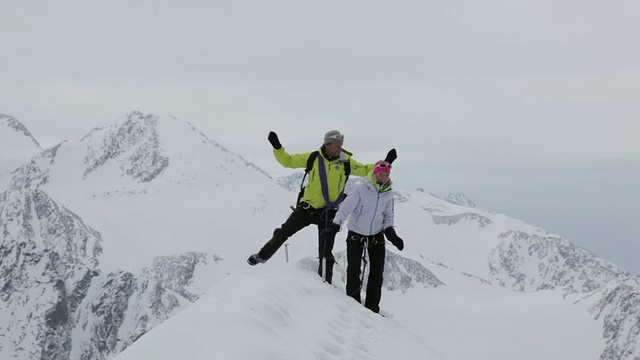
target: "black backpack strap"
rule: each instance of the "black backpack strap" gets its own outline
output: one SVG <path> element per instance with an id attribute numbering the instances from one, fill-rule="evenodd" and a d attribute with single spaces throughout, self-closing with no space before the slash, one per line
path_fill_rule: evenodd
<path id="1" fill-rule="evenodd" d="M 346 177 L 345 180 L 345 187 L 347 182 L 351 172 L 351 168 L 350 161 L 351 160 L 347 159 L 344 164 L 345 168 L 344 167 Z M 354 155 L 350 152 L 344 149 L 342 149 L 342 151 L 350 156 Z"/>
<path id="2" fill-rule="evenodd" d="M 346 177 L 345 184 L 347 179 L 348 180 L 351 170 L 350 162 L 348 159 L 345 163 L 345 173 Z"/>
<path id="3" fill-rule="evenodd" d="M 315 151 L 310 153 L 302 180 L 301 181 L 299 194 L 298 194 L 296 202 L 296 206 L 299 204 L 302 197 L 304 193 L 304 182 L 308 173 L 310 172 L 313 167 L 315 161 L 318 157 L 319 155 L 319 151 Z"/>
<path id="4" fill-rule="evenodd" d="M 309 173 L 311 170 L 313 166 L 314 162 L 317 158 L 319 154 L 319 151 L 313 151 L 315 152 L 311 152 L 309 158 L 308 158 L 306 167 L 305 171 L 305 175 Z"/>
<path id="5" fill-rule="evenodd" d="M 304 175 L 303 176 L 300 187 L 301 191 L 304 187 L 304 181 L 307 175 L 311 170 L 315 161 L 319 155 L 319 151 L 315 151 L 311 153 L 310 153 L 306 166 Z"/>

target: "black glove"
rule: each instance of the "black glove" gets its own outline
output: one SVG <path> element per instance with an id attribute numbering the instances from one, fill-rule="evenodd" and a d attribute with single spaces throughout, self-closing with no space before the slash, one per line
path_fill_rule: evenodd
<path id="1" fill-rule="evenodd" d="M 340 225 L 337 224 L 332 222 L 325 228 L 320 232 L 320 237 L 335 236 L 335 235 L 340 229 Z"/>
<path id="2" fill-rule="evenodd" d="M 268 136 L 268 139 L 274 149 L 280 149 L 282 146 L 279 141 L 277 134 L 275 132 L 271 131 Z"/>
<path id="3" fill-rule="evenodd" d="M 402 239 L 397 235 L 394 228 L 390 227 L 386 229 L 385 228 L 384 233 L 387 239 L 388 240 L 401 251 L 402 251 L 404 247 L 404 243 Z"/>
<path id="4" fill-rule="evenodd" d="M 397 153 L 395 149 L 396 148 L 392 149 L 387 153 L 385 160 L 384 158 L 384 160 L 390 164 L 392 164 L 395 159 L 396 161 L 397 156 Z"/>

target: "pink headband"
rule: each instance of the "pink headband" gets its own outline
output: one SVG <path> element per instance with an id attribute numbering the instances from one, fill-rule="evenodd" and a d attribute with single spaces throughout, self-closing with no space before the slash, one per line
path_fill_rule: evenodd
<path id="1" fill-rule="evenodd" d="M 375 166 L 373 172 L 375 174 L 382 172 L 389 173 L 390 175 L 391 169 L 391 164 L 387 162 L 382 160 L 375 163 Z"/>

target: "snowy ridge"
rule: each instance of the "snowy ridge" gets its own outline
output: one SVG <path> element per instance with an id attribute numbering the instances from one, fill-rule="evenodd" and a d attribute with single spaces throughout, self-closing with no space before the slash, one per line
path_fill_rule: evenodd
<path id="1" fill-rule="evenodd" d="M 562 288 L 570 291 L 589 292 L 594 290 L 621 276 L 628 275 L 625 271 L 597 257 L 585 250 L 560 237 L 531 235 L 518 231 L 508 231 L 500 235 L 501 242 L 490 255 L 489 265 L 494 279 L 501 285 L 519 291 L 534 291 L 552 288 Z"/>
<path id="2" fill-rule="evenodd" d="M 309 271 L 300 263 L 293 263 L 280 269 L 264 273 L 254 271 L 233 273 L 202 297 L 200 301 L 156 328 L 115 358 L 119 360 L 153 359 L 158 360 L 192 360 L 209 358 L 230 359 L 401 359 L 443 359 L 445 358 L 390 318 L 385 318 L 372 313 L 343 294 L 341 290 L 324 283 L 313 271 Z"/>

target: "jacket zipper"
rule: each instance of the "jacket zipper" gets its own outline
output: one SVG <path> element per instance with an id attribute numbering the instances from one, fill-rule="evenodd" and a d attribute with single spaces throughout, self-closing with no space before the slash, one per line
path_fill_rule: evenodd
<path id="1" fill-rule="evenodd" d="M 372 230 L 373 228 L 373 224 L 377 215 L 377 210 L 379 205 L 380 193 L 377 189 L 376 190 L 374 185 L 374 188 L 377 192 L 376 206 L 375 207 L 372 219 L 370 225 L 370 229 L 369 233 L 372 235 L 374 235 Z"/>
<path id="2" fill-rule="evenodd" d="M 359 210 L 358 215 L 356 219 L 356 224 L 359 221 L 361 214 L 362 216 L 364 205 L 361 205 L 360 208 L 360 212 Z"/>

